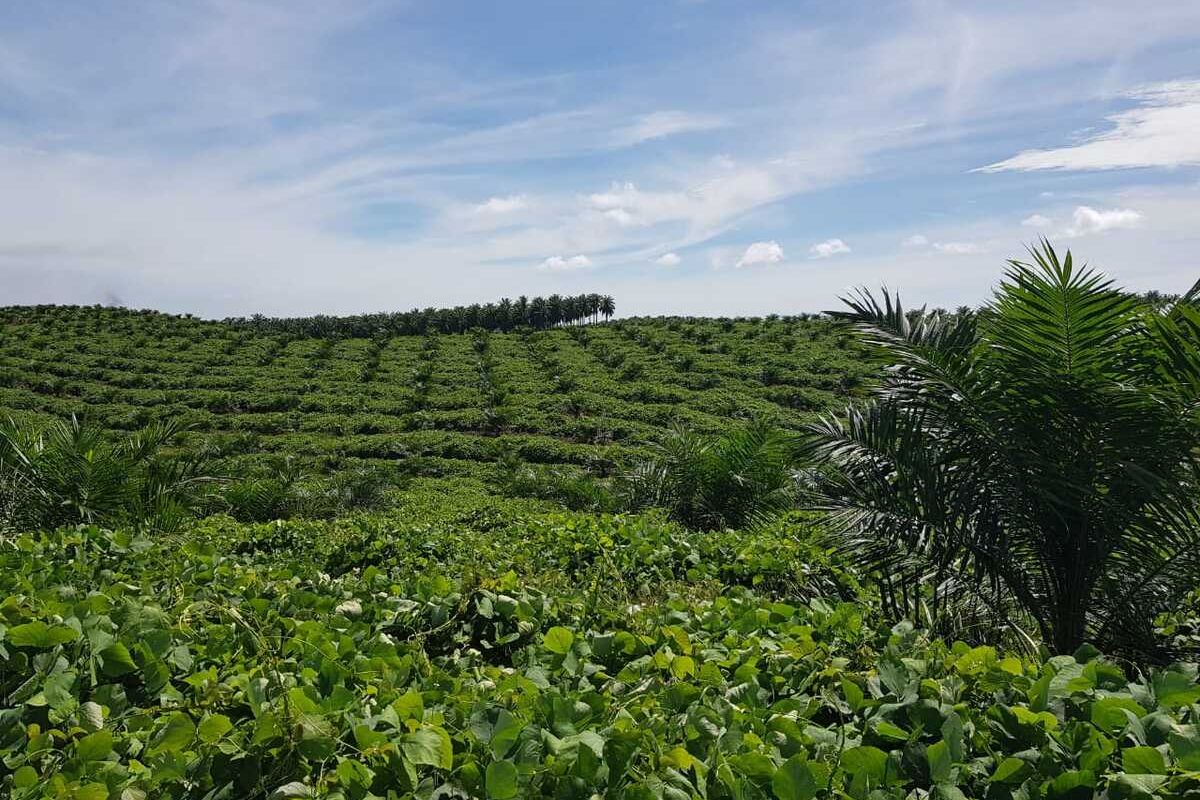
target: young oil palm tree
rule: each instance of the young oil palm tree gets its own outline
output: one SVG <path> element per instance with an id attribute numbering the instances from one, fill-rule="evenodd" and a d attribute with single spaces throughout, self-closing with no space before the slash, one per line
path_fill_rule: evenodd
<path id="1" fill-rule="evenodd" d="M 886 290 L 881 302 L 864 290 L 846 300 L 850 310 L 836 314 L 856 331 L 885 371 L 872 400 L 812 426 L 807 448 L 820 469 L 816 505 L 829 511 L 843 549 L 893 585 L 927 586 L 925 601 L 971 607 L 999 624 L 1014 618 L 1031 621 L 1048 647 L 1067 654 L 1088 640 L 1112 652 L 1144 657 L 1164 654 L 1153 633 L 1153 621 L 1200 582 L 1200 286 L 1162 313 L 1085 267 L 1077 269 L 1069 252 L 1061 260 L 1047 240 L 1031 250 L 1032 264 L 1013 260 L 993 300 L 978 314 L 908 312 Z"/>
<path id="2" fill-rule="evenodd" d="M 629 508 L 664 507 L 672 518 L 691 528 L 708 530 L 726 528 L 737 528 L 756 523 L 793 506 L 795 499 L 795 477 L 791 466 L 793 451 L 792 443 L 785 434 L 765 420 L 756 418 L 717 437 L 710 438 L 676 425 L 655 447 L 651 458 L 639 464 L 619 482 L 619 490 Z"/>
<path id="3" fill-rule="evenodd" d="M 120 440 L 113 440 L 99 428 L 82 423 L 73 417 L 41 426 L 20 423 L 10 419 L 0 426 L 0 492 L 7 500 L 0 509 L 0 527 L 11 529 L 51 528 L 77 523 L 132 524 L 160 530 L 174 529 L 200 505 L 208 482 L 204 457 L 166 455 L 162 450 L 182 432 L 182 427 L 172 421 L 155 423 Z"/>

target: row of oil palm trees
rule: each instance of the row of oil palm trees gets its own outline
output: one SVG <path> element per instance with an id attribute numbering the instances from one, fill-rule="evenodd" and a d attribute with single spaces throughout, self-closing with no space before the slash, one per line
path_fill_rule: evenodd
<path id="1" fill-rule="evenodd" d="M 383 471 L 365 468 L 341 469 L 319 476 L 290 457 L 276 458 L 254 472 L 217 463 L 209 451 L 183 446 L 185 428 L 173 420 L 157 421 L 138 431 L 117 437 L 93 424 L 72 418 L 44 423 L 9 418 L 0 422 L 0 542 L 7 534 L 81 524 L 94 524 L 112 528 L 124 526 L 162 533 L 174 531 L 199 516 L 224 512 L 242 521 L 266 521 L 290 517 L 326 517 L 352 510 L 382 506 L 393 480 Z"/>
<path id="2" fill-rule="evenodd" d="M 407 312 L 379 313 L 339 317 L 325 315 L 286 318 L 257 315 L 247 318 L 228 318 L 225 322 L 240 327 L 282 334 L 334 338 L 364 338 L 393 335 L 440 333 L 461 333 L 477 328 L 490 331 L 509 331 L 523 327 L 540 329 L 597 322 L 610 319 L 616 312 L 615 300 L 609 295 L 589 293 L 571 296 L 555 294 L 545 297 L 502 298 L 499 302 L 440 308 L 415 309 Z"/>

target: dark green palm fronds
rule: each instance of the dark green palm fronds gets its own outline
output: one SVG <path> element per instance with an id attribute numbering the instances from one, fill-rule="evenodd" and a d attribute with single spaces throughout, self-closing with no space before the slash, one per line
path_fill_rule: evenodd
<path id="1" fill-rule="evenodd" d="M 732 429 L 720 437 L 706 437 L 676 425 L 655 447 L 651 458 L 637 465 L 620 482 L 626 505 L 633 508 L 662 507 L 677 521 L 696 529 L 738 528 L 757 523 L 792 506 L 795 499 L 796 478 L 791 466 L 794 447 L 789 438 L 766 420 L 755 419 Z"/>
<path id="2" fill-rule="evenodd" d="M 71 418 L 39 426 L 8 419 L 0 427 L 0 486 L 7 500 L 0 507 L 0 528 L 11 530 L 40 528 L 47 529 L 78 523 L 131 524 L 162 530 L 174 529 L 202 503 L 208 481 L 206 459 L 199 456 L 168 455 L 163 450 L 183 432 L 183 427 L 173 422 L 156 423 L 117 442 L 100 429 Z"/>
<path id="3" fill-rule="evenodd" d="M 1200 583 L 1200 467 L 1197 399 L 1200 395 L 1200 323 L 1192 294 L 1160 313 L 1087 268 L 1077 269 L 1069 252 L 1063 259 L 1044 241 L 1028 263 L 1013 260 L 993 301 L 976 316 L 904 311 L 897 298 L 861 292 L 847 301 L 850 310 L 839 315 L 868 345 L 885 370 L 873 400 L 813 426 L 807 448 L 822 468 L 817 504 L 831 512 L 843 548 L 862 564 L 908 587 L 916 578 L 935 588 L 933 605 L 955 599 L 1000 620 L 1029 619 L 1052 648 L 1067 653 L 1089 639 L 1111 651 L 1146 654 L 1156 649 L 1152 621 Z"/>

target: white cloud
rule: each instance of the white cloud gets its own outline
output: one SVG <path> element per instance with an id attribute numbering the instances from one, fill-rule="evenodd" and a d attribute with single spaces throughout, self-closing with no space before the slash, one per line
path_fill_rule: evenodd
<path id="1" fill-rule="evenodd" d="M 614 182 L 608 191 L 587 195 L 586 202 L 589 208 L 600 213 L 605 219 L 625 228 L 654 225 L 662 222 L 686 218 L 692 213 L 688 197 L 682 192 L 642 192 L 632 182 L 618 183 Z"/>
<path id="2" fill-rule="evenodd" d="M 751 243 L 735 264 L 736 268 L 761 264 L 780 263 L 785 258 L 783 249 L 775 240 Z"/>
<path id="3" fill-rule="evenodd" d="M 951 255 L 962 255 L 979 253 L 983 250 L 980 245 L 972 242 L 935 242 L 932 248 L 941 253 Z"/>
<path id="4" fill-rule="evenodd" d="M 1177 81 L 1148 87 L 1127 95 L 1142 102 L 1140 107 L 1115 114 L 1107 118 L 1116 126 L 1111 130 L 1089 138 L 1079 144 L 1060 148 L 1026 150 L 1010 158 L 978 169 L 982 172 L 1048 170 L 1098 170 L 1143 167 L 1172 167 L 1200 164 L 1200 81 Z"/>
<path id="5" fill-rule="evenodd" d="M 603 212 L 604 217 L 614 222 L 621 227 L 631 227 L 638 225 L 638 219 L 630 212 L 623 208 L 613 208 Z"/>
<path id="6" fill-rule="evenodd" d="M 0 90 L 17 112 L 0 130 L 0 185 L 25 187 L 0 203 L 0 282 L 8 302 L 95 301 L 111 290 L 134 304 L 210 314 L 345 312 L 486 300 L 504 294 L 590 290 L 595 274 L 578 262 L 644 267 L 604 273 L 630 311 L 735 313 L 779 310 L 800 296 L 823 308 L 845 283 L 890 281 L 945 299 L 977 300 L 997 274 L 993 252 L 1019 256 L 1020 217 L 982 221 L 951 200 L 941 221 L 908 222 L 929 232 L 924 244 L 898 249 L 903 228 L 856 233 L 856 253 L 838 258 L 836 270 L 730 269 L 751 241 L 778 237 L 799 208 L 781 205 L 787 198 L 858 175 L 876 175 L 854 191 L 890 192 L 895 162 L 880 152 L 911 153 L 916 176 L 929 161 L 945 166 L 944 141 L 1003 141 L 1035 120 L 1052 126 L 1135 74 L 1188 75 L 1185 44 L 1200 34 L 1200 3 L 1178 0 L 1160 14 L 1105 0 L 1087 11 L 994 5 L 945 9 L 939 4 L 906 4 L 885 35 L 854 38 L 854 31 L 782 14 L 714 38 L 716 50 L 671 51 L 649 76 L 639 61 L 614 60 L 615 84 L 582 72 L 496 69 L 484 77 L 461 53 L 414 47 L 409 54 L 370 50 L 387 39 L 365 24 L 366 40 L 349 40 L 355 23 L 331 22 L 325 0 L 221 0 L 144 15 L 138 3 L 0 31 Z M 1147 200 L 1122 195 L 1034 204 L 1054 211 L 1054 232 L 1070 224 L 1074 204 L 1137 209 L 1160 230 L 1106 239 L 1104 265 L 1163 287 L 1194 281 L 1197 193 L 1191 182 L 1184 190 L 1190 211 L 1171 214 Z M 649 263 L 668 251 L 688 252 L 689 266 L 727 268 L 692 280 Z M 765 52 L 747 31 L 804 32 L 814 45 Z M 984 255 L 931 258 L 933 241 L 982 243 Z M 726 55 L 721 76 L 696 95 L 697 66 Z M 1018 35 L 1035 15 L 1055 49 Z M 391 16 L 391 2 L 344 3 Z M 89 70 L 78 70 L 79 42 L 89 43 Z M 1096 53 L 1120 53 L 1110 68 L 1096 68 Z M 1159 246 L 1154 259 L 1133 251 L 1134 243 Z M 667 110 L 692 104 L 717 116 Z M 634 181 L 603 191 L 612 176 Z M 892 247 L 886 258 L 859 257 Z M 378 59 L 388 70 L 361 70 Z"/>
<path id="7" fill-rule="evenodd" d="M 618 145 L 632 145 L 683 133 L 713 130 L 726 127 L 727 123 L 718 116 L 669 110 L 650 113 L 640 117 L 633 123 L 617 131 L 614 138 Z"/>
<path id="8" fill-rule="evenodd" d="M 1130 229 L 1138 226 L 1143 218 L 1142 214 L 1132 209 L 1118 209 L 1100 210 L 1087 206 L 1078 206 L 1073 213 L 1073 223 L 1063 231 L 1063 235 L 1070 237 L 1075 237 L 1104 232 L 1116 229 Z"/>
<path id="9" fill-rule="evenodd" d="M 546 258 L 539 266 L 540 269 L 548 271 L 567 271 L 587 268 L 592 266 L 592 262 L 590 258 L 582 253 L 568 257 L 558 255 Z"/>
<path id="10" fill-rule="evenodd" d="M 1052 225 L 1053 221 L 1044 215 L 1035 213 L 1027 217 L 1021 221 L 1021 225 L 1026 227 L 1043 228 Z"/>
<path id="11" fill-rule="evenodd" d="M 929 242 L 928 238 L 924 235 L 920 234 L 914 234 L 902 240 L 901 245 L 907 247 L 922 247 L 928 244 Z"/>
<path id="12" fill-rule="evenodd" d="M 851 252 L 850 247 L 842 240 L 838 238 L 832 238 L 812 245 L 809 249 L 810 258 L 827 258 L 837 254 L 847 253 Z"/>
<path id="13" fill-rule="evenodd" d="M 500 215 L 522 210 L 528 207 L 528 199 L 523 193 L 505 196 L 493 196 L 483 203 L 475 206 L 475 213 Z"/>
<path id="14" fill-rule="evenodd" d="M 669 267 L 673 267 L 679 265 L 681 262 L 681 258 L 674 252 L 669 252 L 660 256 L 654 260 L 654 263 L 660 266 Z"/>

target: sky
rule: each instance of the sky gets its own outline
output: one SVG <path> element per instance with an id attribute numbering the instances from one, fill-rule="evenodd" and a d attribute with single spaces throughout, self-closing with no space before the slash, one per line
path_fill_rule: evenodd
<path id="1" fill-rule="evenodd" d="M 830 309 L 850 287 L 888 285 L 913 305 L 955 306 L 985 301 L 1010 259 L 1043 236 L 1131 288 L 1182 292 L 1200 277 L 1200 2 L 800 2 L 685 0 L 492 2 L 352 0 L 57 0 L 45 3 L 0 2 L 0 304 L 107 303 L 206 316 L 369 312 L 595 290 L 615 296 L 620 314 L 753 315 Z"/>

